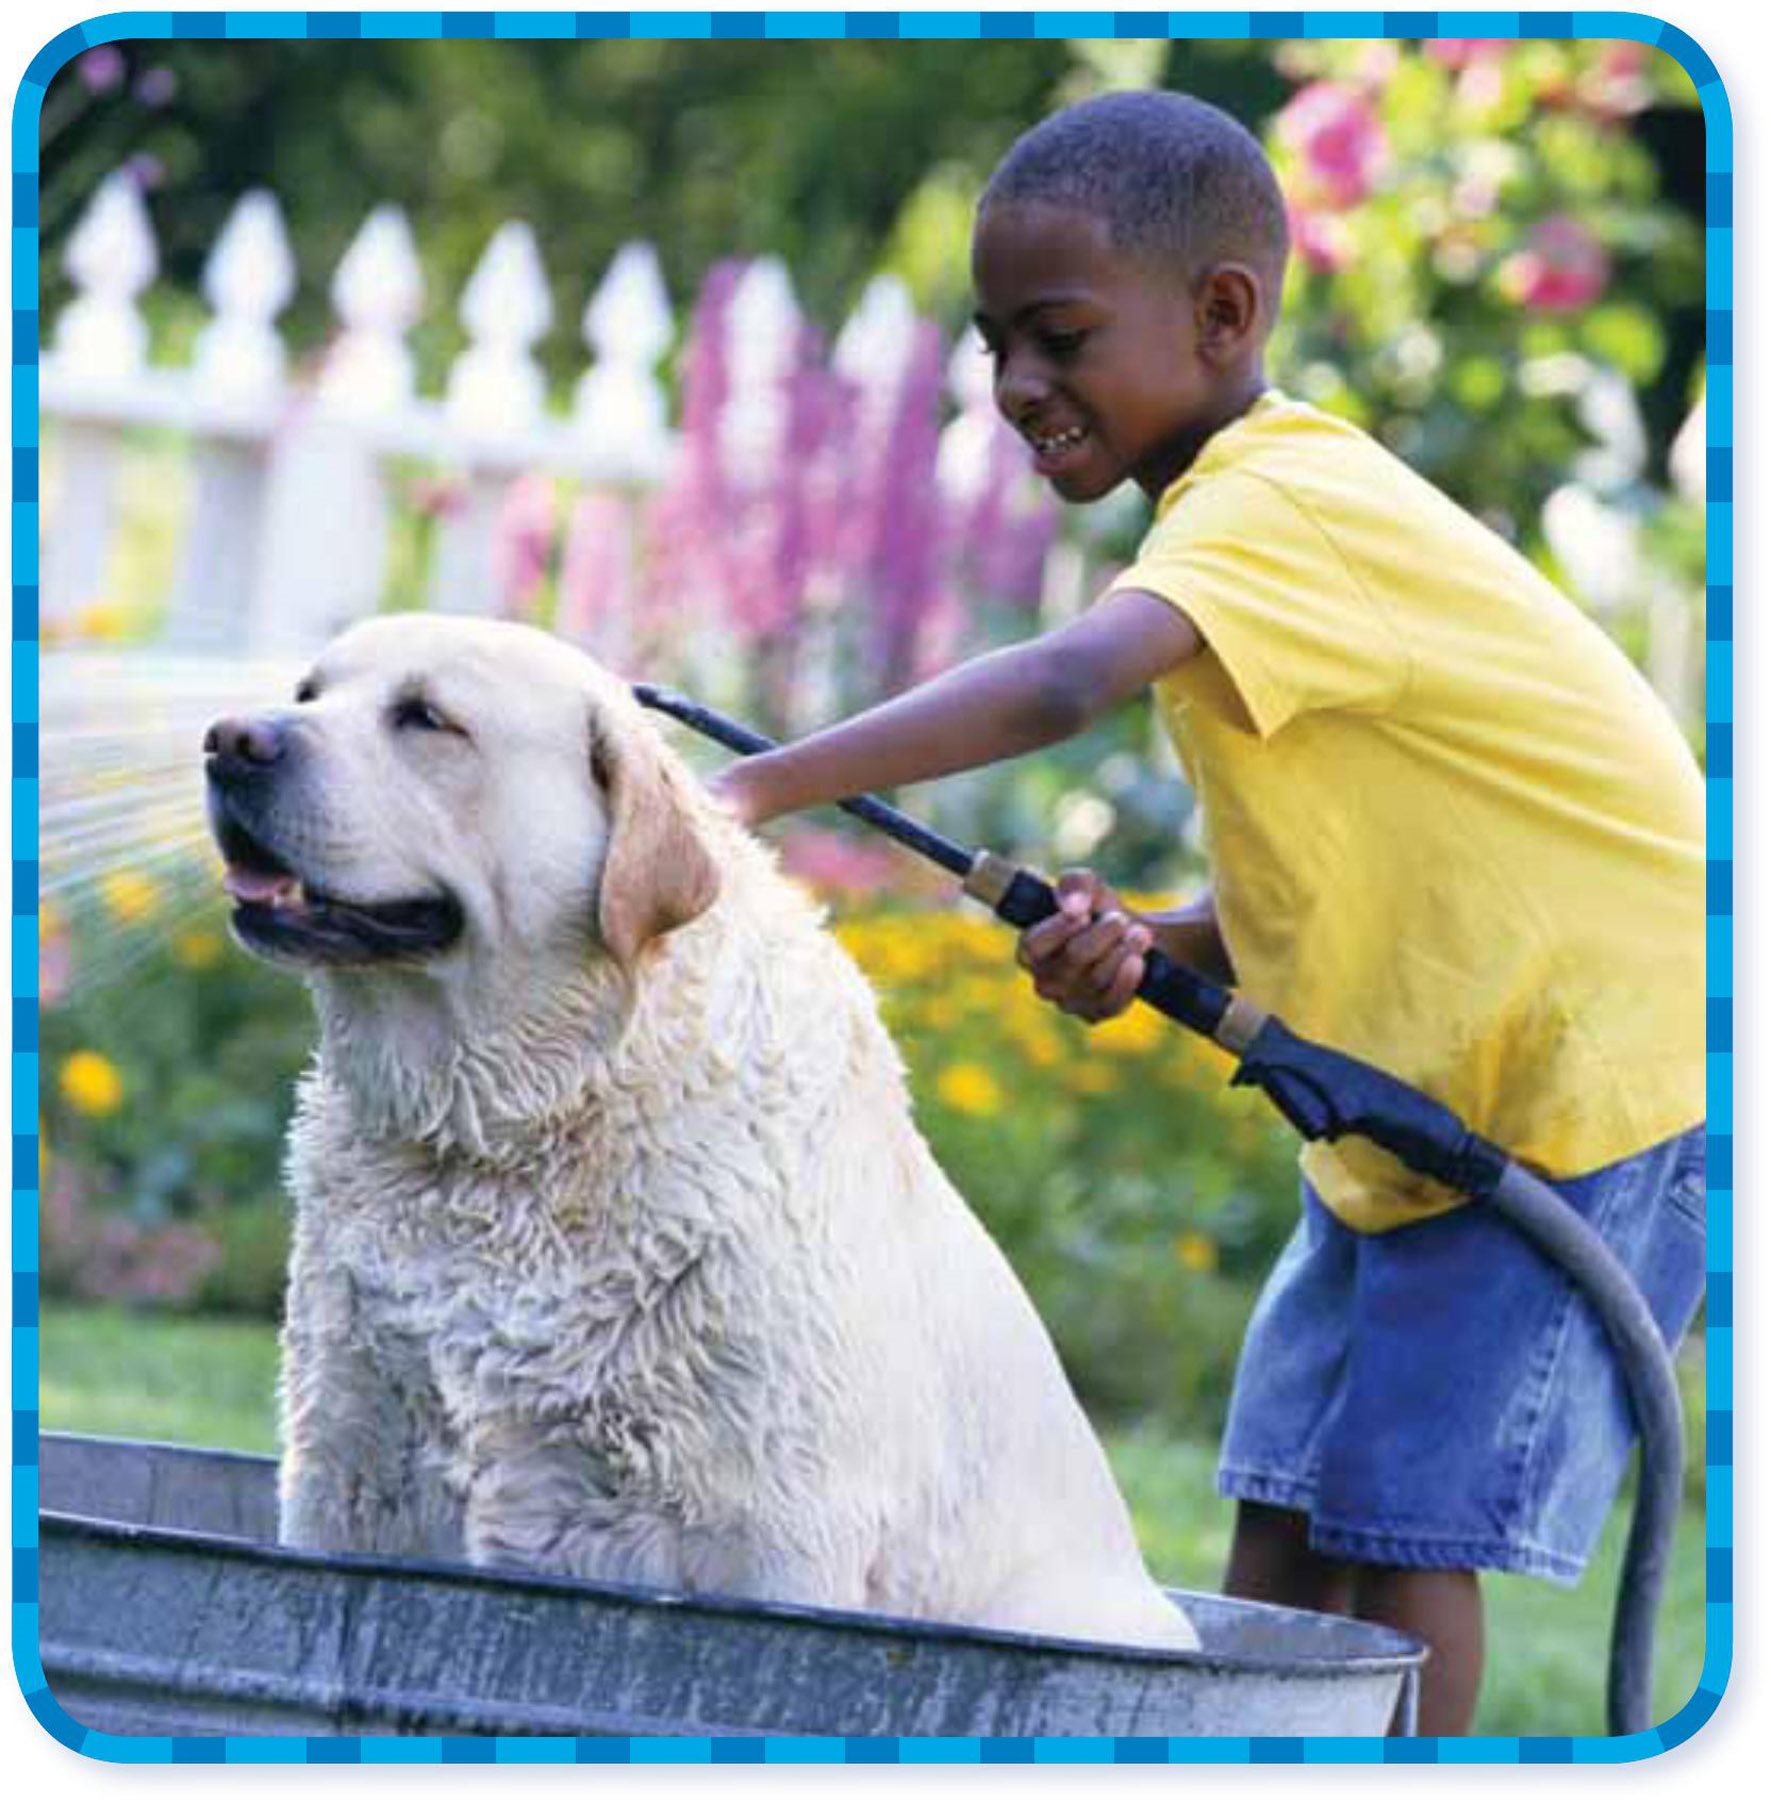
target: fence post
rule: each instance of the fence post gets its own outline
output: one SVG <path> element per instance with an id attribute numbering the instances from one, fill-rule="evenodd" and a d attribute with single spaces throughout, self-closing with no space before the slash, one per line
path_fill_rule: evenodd
<path id="1" fill-rule="evenodd" d="M 386 573 L 389 511 L 376 440 L 412 405 L 413 367 L 403 338 L 422 305 L 422 278 L 409 227 L 399 209 L 386 205 L 371 212 L 335 271 L 330 294 L 342 329 L 324 358 L 313 395 L 288 412 L 271 445 L 260 555 L 251 601 L 248 640 L 253 649 L 306 650 L 379 605 Z"/>
<path id="2" fill-rule="evenodd" d="M 293 260 L 277 203 L 267 191 L 243 196 L 220 233 L 204 272 L 203 289 L 215 313 L 198 338 L 190 381 L 200 412 L 195 464 L 193 512 L 168 613 L 165 638 L 177 649 L 244 649 L 249 634 L 248 606 L 260 557 L 271 439 L 283 394 L 285 354 L 272 322 L 292 297 L 295 283 Z"/>
<path id="3" fill-rule="evenodd" d="M 509 221 L 498 228 L 463 292 L 460 315 L 470 342 L 449 372 L 443 416 L 466 456 L 463 502 L 440 522 L 429 590 L 429 606 L 444 613 L 504 612 L 504 598 L 498 594 L 498 539 L 500 518 L 514 475 L 510 460 L 512 448 L 543 421 L 545 406 L 545 379 L 531 349 L 550 323 L 552 306 L 533 231 L 521 221 Z"/>
<path id="4" fill-rule="evenodd" d="M 121 446 L 117 418 L 144 372 L 147 331 L 135 302 L 156 274 L 157 256 L 147 212 L 134 182 L 120 172 L 104 179 L 70 238 L 65 262 L 78 294 L 60 316 L 42 371 L 43 400 L 57 400 L 67 409 L 56 454 L 58 495 L 43 535 L 39 600 L 43 626 L 52 631 L 101 598 L 116 518 L 115 500 Z"/>
<path id="5" fill-rule="evenodd" d="M 655 250 L 644 242 L 630 242 L 620 248 L 583 314 L 583 335 L 594 359 L 574 390 L 573 426 L 579 440 L 611 481 L 636 484 L 660 479 L 666 470 L 670 447 L 666 399 L 655 370 L 673 337 L 671 313 Z"/>

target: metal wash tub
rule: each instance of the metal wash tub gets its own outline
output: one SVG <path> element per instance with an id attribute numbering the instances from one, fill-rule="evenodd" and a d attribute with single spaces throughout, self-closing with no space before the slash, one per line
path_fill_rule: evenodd
<path id="1" fill-rule="evenodd" d="M 1410 1721 L 1421 1649 L 1402 1634 L 1335 1618 L 1179 1592 L 1205 1643 L 1195 1654 L 1155 1653 L 805 1608 L 740 1602 L 385 1558 L 309 1556 L 275 1546 L 274 1462 L 263 1457 L 45 1433 L 41 1440 L 41 1658 L 53 1692 L 70 1715 L 91 1728 L 124 1734 L 448 1735 L 1279 1736 L 1384 1734 L 1399 1706 Z"/>

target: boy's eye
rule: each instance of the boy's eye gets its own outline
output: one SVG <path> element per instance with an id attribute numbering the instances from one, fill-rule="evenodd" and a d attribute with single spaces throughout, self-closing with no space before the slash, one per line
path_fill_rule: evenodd
<path id="1" fill-rule="evenodd" d="M 1040 343 L 1042 350 L 1055 361 L 1068 361 L 1079 353 L 1087 339 L 1088 333 L 1082 330 L 1053 330 L 1041 334 Z"/>

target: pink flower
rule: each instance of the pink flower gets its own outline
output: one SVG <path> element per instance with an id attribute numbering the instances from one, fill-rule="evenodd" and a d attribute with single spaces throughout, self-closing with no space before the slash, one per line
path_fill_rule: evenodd
<path id="1" fill-rule="evenodd" d="M 1309 209 L 1287 202 L 1287 218 L 1293 250 L 1311 270 L 1323 273 L 1334 273 L 1346 267 L 1351 260 L 1352 244 L 1344 222 L 1335 214 Z"/>
<path id="2" fill-rule="evenodd" d="M 1387 160 L 1388 148 L 1382 125 L 1368 101 L 1358 91 L 1325 79 L 1311 83 L 1294 95 L 1277 117 L 1276 126 L 1280 142 L 1297 156 L 1305 185 L 1312 197 L 1337 210 L 1353 206 L 1370 194 Z"/>
<path id="3" fill-rule="evenodd" d="M 1459 72 L 1455 88 L 1455 97 L 1459 106 L 1470 112 L 1482 113 L 1496 107 L 1505 95 L 1505 75 L 1500 65 L 1493 61 L 1472 61 Z"/>
<path id="4" fill-rule="evenodd" d="M 1359 87 L 1370 93 L 1380 93 L 1394 76 L 1402 58 L 1400 50 L 1395 40 L 1375 39 L 1367 42 L 1358 56 L 1353 75 Z"/>
<path id="5" fill-rule="evenodd" d="M 1587 227 L 1568 215 L 1554 215 L 1531 228 L 1526 247 L 1505 259 L 1497 275 L 1506 297 L 1533 311 L 1557 313 L 1580 310 L 1604 294 L 1611 268 L 1604 249 Z"/>
<path id="6" fill-rule="evenodd" d="M 134 86 L 134 95 L 144 106 L 157 107 L 167 105 L 177 93 L 178 81 L 174 71 L 164 66 L 155 66 L 143 72 Z"/>
<path id="7" fill-rule="evenodd" d="M 1507 40 L 1479 38 L 1438 38 L 1425 40 L 1422 46 L 1423 54 L 1431 61 L 1447 69 L 1462 69 L 1476 62 L 1497 60 L 1504 55 L 1507 48 Z"/>
<path id="8" fill-rule="evenodd" d="M 819 827 L 796 824 L 781 841 L 781 862 L 786 872 L 820 892 L 869 898 L 894 887 L 901 874 L 901 856 L 883 845 Z"/>
<path id="9" fill-rule="evenodd" d="M 868 514 L 860 577 L 871 599 L 874 667 L 881 693 L 892 693 L 909 683 L 918 667 L 919 642 L 925 627 L 942 605 L 945 514 L 935 473 L 944 377 L 944 353 L 938 329 L 926 320 L 917 322 L 913 344 L 899 383 L 888 427 L 870 467 L 855 471 Z"/>
<path id="10" fill-rule="evenodd" d="M 39 964 L 38 968 L 39 996 L 42 1007 L 53 1007 L 65 998 L 71 985 L 73 970 L 73 957 L 71 941 L 66 931 L 59 928 L 52 928 L 42 934 L 39 941 Z"/>
<path id="11" fill-rule="evenodd" d="M 1029 449 L 1019 433 L 998 420 L 990 438 L 986 480 L 970 509 L 954 521 L 953 563 L 960 582 L 980 596 L 1032 615 L 1038 609 L 1045 566 L 1059 526 L 1058 507 L 1049 490 L 1033 476 Z"/>
<path id="12" fill-rule="evenodd" d="M 1617 119 L 1642 111 L 1652 102 L 1653 94 L 1646 72 L 1647 46 L 1637 42 L 1620 41 L 1607 44 L 1594 65 L 1579 77 L 1576 84 L 1576 96 L 1580 104 L 1601 118 Z"/>
<path id="13" fill-rule="evenodd" d="M 151 192 L 161 186 L 165 178 L 165 169 L 161 159 L 150 152 L 138 152 L 126 160 L 123 171 L 138 190 L 143 193 Z"/>
<path id="14" fill-rule="evenodd" d="M 560 634 L 593 650 L 603 662 L 619 668 L 628 658 L 630 618 L 635 599 L 637 546 L 633 504 L 623 496 L 606 491 L 589 491 L 579 500 L 572 512 L 562 559 L 559 607 L 555 625 Z"/>
<path id="15" fill-rule="evenodd" d="M 507 617 L 519 618 L 529 611 L 550 567 L 555 529 L 555 506 L 552 482 L 544 476 L 529 473 L 510 484 L 502 500 L 495 528 L 493 547 L 493 578 L 500 611 Z"/>
<path id="16" fill-rule="evenodd" d="M 466 502 L 466 489 L 461 482 L 445 478 L 419 477 L 412 481 L 408 490 L 409 503 L 418 514 L 427 519 L 438 519 L 455 516 L 461 512 Z"/>
<path id="17" fill-rule="evenodd" d="M 109 92 L 118 87 L 124 78 L 125 64 L 123 53 L 113 44 L 105 44 L 91 50 L 77 60 L 75 67 L 79 79 L 89 92 L 96 94 Z"/>

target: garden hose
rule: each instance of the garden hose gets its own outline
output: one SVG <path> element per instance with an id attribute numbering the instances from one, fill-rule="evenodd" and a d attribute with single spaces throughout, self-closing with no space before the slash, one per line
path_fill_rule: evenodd
<path id="1" fill-rule="evenodd" d="M 1377 1143 L 1414 1171 L 1495 1209 L 1565 1275 L 1597 1316 L 1618 1361 L 1642 1446 L 1638 1491 L 1614 1611 L 1607 1686 L 1607 1722 L 1611 1734 L 1641 1733 L 1651 1727 L 1654 1632 L 1680 1505 L 1684 1452 L 1683 1416 L 1671 1355 L 1641 1291 L 1601 1238 L 1563 1197 L 1424 1093 L 1358 1059 L 1295 1035 L 1276 1017 L 1157 951 L 1150 951 L 1137 998 L 1234 1053 L 1240 1060 L 1230 1082 L 1258 1086 L 1305 1139 L 1331 1141 L 1352 1133 Z M 1022 930 L 1058 911 L 1057 893 L 1048 881 L 990 852 L 974 852 L 869 795 L 840 801 L 839 807 L 960 877 L 964 891 Z M 685 698 L 649 685 L 635 686 L 636 699 L 745 756 L 775 749 L 773 741 Z"/>

